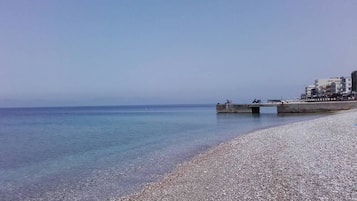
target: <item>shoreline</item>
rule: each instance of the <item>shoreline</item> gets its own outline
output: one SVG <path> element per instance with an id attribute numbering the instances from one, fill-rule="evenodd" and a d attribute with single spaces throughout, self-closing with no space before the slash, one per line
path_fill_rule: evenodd
<path id="1" fill-rule="evenodd" d="M 357 146 L 357 125 L 357 110 L 339 112 L 325 117 L 274 127 L 256 130 L 242 135 L 234 139 L 220 144 L 208 150 L 179 165 L 170 173 L 157 182 L 146 184 L 140 191 L 130 195 L 114 199 L 112 200 L 247 200 L 251 199 L 266 200 L 294 200 L 323 199 L 334 200 L 338 199 L 351 200 L 357 200 Z"/>

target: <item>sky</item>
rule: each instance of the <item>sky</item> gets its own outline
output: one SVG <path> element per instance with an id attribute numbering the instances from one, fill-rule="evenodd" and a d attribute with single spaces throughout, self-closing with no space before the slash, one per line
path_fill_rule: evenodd
<path id="1" fill-rule="evenodd" d="M 230 98 L 234 102 L 246 102 L 257 98 L 261 100 L 299 97 L 307 85 L 313 84 L 315 79 L 350 75 L 352 71 L 357 70 L 357 0 L 316 0 L 282 1 L 194 0 L 168 1 L 164 0 L 74 0 L 0 0 L 0 107 L 66 106 L 159 104 L 218 103 Z"/>

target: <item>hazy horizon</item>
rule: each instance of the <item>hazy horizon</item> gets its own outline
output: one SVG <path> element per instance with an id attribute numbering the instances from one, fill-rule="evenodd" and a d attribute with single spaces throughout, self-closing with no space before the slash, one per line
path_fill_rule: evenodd
<path id="1" fill-rule="evenodd" d="M 22 0 L 16 1 L 5 0 L 0 2 L 0 107 L 77 106 L 106 105 L 184 104 L 224 102 L 227 98 L 237 102 L 246 102 L 253 99 L 298 98 L 306 86 L 313 83 L 315 79 L 350 75 L 352 71 L 357 70 L 357 11 L 357 1 L 335 1 L 331 0 L 273 1 L 159 1 L 47 1 L 43 0 L 27 1 Z"/>

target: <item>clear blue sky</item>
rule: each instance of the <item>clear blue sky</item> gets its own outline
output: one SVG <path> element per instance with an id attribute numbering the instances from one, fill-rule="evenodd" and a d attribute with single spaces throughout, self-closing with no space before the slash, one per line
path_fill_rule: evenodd
<path id="1" fill-rule="evenodd" d="M 96 0 L 0 0 L 0 107 L 17 106 L 86 105 L 153 104 L 170 103 L 215 103 L 229 98 L 236 102 L 260 98 L 264 100 L 270 98 L 296 98 L 303 92 L 306 85 L 313 83 L 315 79 L 336 76 L 348 76 L 353 70 L 357 70 L 357 1 L 313 0 L 286 1 L 190 0 L 175 1 L 157 0 L 147 1 L 125 0 L 102 1 Z"/>

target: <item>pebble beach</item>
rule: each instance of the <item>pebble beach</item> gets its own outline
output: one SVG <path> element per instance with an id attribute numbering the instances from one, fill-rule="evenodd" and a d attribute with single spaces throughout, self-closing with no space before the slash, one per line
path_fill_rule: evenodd
<path id="1" fill-rule="evenodd" d="M 115 199 L 114 200 L 234 200 L 357 200 L 357 110 L 341 112 L 317 119 L 254 131 L 222 144 L 202 154 L 198 155 L 191 160 L 179 165 L 173 172 L 168 174 L 161 180 L 155 183 L 147 184 L 141 191 L 131 195 Z"/>

